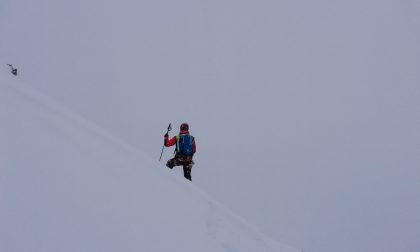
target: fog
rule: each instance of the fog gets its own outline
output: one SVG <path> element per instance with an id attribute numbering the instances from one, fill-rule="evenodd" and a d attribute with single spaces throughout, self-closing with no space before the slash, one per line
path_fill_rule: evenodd
<path id="1" fill-rule="evenodd" d="M 192 174 L 194 183 L 201 187 L 272 237 L 308 251 L 322 252 L 343 251 L 418 251 L 420 247 L 420 170 L 420 72 L 420 5 L 418 1 L 359 1 L 194 1 L 51 1 L 3 1 L 0 5 L 0 63 L 11 63 L 19 68 L 19 77 L 141 150 L 158 160 L 165 130 L 170 121 L 175 127 L 187 121 L 197 142 L 197 153 Z M 172 151 L 166 149 L 164 159 L 171 158 Z"/>

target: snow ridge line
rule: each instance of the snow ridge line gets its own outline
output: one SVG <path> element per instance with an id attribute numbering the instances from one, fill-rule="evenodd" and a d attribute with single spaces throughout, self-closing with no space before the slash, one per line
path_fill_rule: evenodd
<path id="1" fill-rule="evenodd" d="M 65 106 L 60 103 L 54 99 L 30 87 L 30 86 L 19 80 L 7 78 L 2 79 L 6 79 L 3 84 L 7 86 L 15 92 L 19 93 L 29 99 L 38 104 L 42 106 L 52 113 L 57 114 L 64 117 L 68 119 L 72 122 L 81 126 L 90 132 L 91 134 L 96 135 L 106 140 L 113 145 L 118 147 L 125 152 L 135 157 L 141 155 L 152 163 L 151 157 L 147 156 L 120 138 L 117 137 L 103 128 L 85 118 L 81 115 Z"/>

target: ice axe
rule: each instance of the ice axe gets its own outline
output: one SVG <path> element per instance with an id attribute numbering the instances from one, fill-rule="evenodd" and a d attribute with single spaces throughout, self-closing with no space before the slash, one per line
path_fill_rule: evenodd
<path id="1" fill-rule="evenodd" d="M 170 123 L 167 129 L 166 135 L 167 134 L 171 131 L 172 127 L 171 129 L 171 123 Z M 162 146 L 161 154 L 159 160 L 160 163 L 162 156 L 165 145 Z"/>

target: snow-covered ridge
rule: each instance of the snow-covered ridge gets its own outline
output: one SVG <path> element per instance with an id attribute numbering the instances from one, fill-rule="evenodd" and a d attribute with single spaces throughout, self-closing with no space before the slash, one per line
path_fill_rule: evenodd
<path id="1" fill-rule="evenodd" d="M 268 238 L 205 194 L 193 184 L 173 174 L 163 166 L 105 131 L 21 82 L 17 78 L 0 73 L 0 213 L 0 251 L 29 251 L 33 252 L 80 251 L 228 251 L 248 252 L 261 251 L 291 252 L 298 250 L 280 244 Z"/>

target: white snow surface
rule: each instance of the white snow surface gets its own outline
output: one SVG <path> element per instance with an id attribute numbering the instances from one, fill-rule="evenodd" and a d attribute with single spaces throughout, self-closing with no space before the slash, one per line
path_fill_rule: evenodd
<path id="1" fill-rule="evenodd" d="M 165 167 L 72 112 L 13 78 L 2 75 L 0 79 L 0 168 L 0 251 L 9 252 L 29 251 L 33 252 L 116 251 L 171 251 L 246 252 L 260 251 L 293 252 L 297 250 L 271 240 L 208 196 L 190 182 L 173 174 Z"/>

